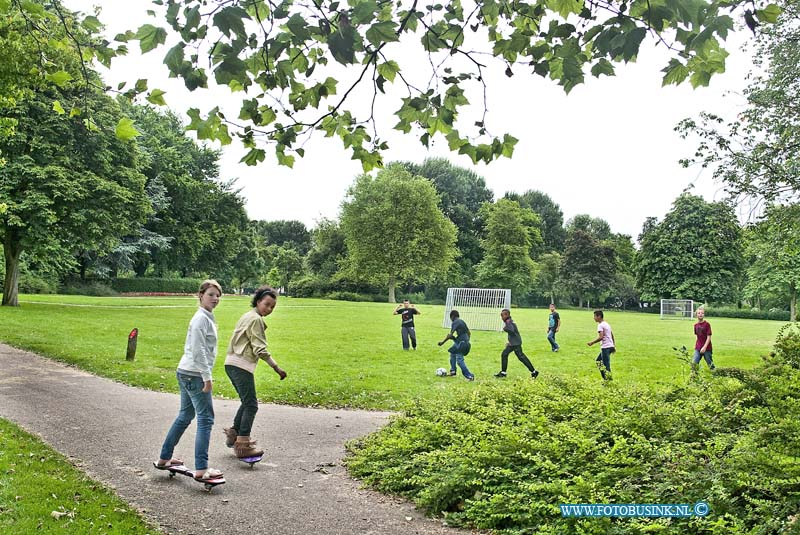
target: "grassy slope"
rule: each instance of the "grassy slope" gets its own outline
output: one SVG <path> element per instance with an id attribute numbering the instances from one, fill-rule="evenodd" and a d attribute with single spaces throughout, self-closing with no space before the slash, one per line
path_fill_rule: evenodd
<path id="1" fill-rule="evenodd" d="M 160 532 L 146 523 L 139 515 L 111 491 L 100 484 L 87 478 L 64 457 L 45 445 L 38 439 L 5 420 L 0 419 L 0 523 L 0 533 L 19 533 L 62 534 L 66 533 L 95 534 L 155 534 Z"/>
<path id="2" fill-rule="evenodd" d="M 392 315 L 393 305 L 282 298 L 274 314 L 268 318 L 268 338 L 273 355 L 290 376 L 281 383 L 267 366 L 259 365 L 256 378 L 260 400 L 291 404 L 396 409 L 408 400 L 458 392 L 472 387 L 460 378 L 439 379 L 433 372 L 438 367 L 448 367 L 448 353 L 435 344 L 447 333 L 441 326 L 443 311 L 441 306 L 419 306 L 423 314 L 416 317 L 419 346 L 417 351 L 402 352 L 398 317 Z M 182 351 L 187 326 L 196 306 L 195 298 L 101 298 L 22 295 L 20 308 L 0 308 L 0 340 L 68 362 L 97 374 L 149 389 L 176 391 L 174 371 Z M 692 324 L 688 321 L 658 320 L 658 316 L 610 311 L 606 316 L 614 330 L 619 350 L 611 359 L 616 381 L 647 384 L 684 381 L 688 374 L 687 364 L 677 358 L 672 346 L 693 346 Z M 585 344 L 594 337 L 596 327 L 590 310 L 562 310 L 563 327 L 557 338 L 562 348 L 559 353 L 551 353 L 545 336 L 547 310 L 514 310 L 513 314 L 522 332 L 525 351 L 541 372 L 540 381 L 551 375 L 596 379 L 593 362 L 598 350 Z M 715 360 L 719 366 L 753 367 L 769 349 L 782 322 L 713 318 Z M 215 312 L 220 332 L 219 354 L 215 371 L 215 395 L 236 396 L 223 370 L 224 353 L 235 322 L 250 306 L 246 298 L 226 296 Z M 480 381 L 494 381 L 491 375 L 499 369 L 499 354 L 505 343 L 505 334 L 492 332 L 473 332 L 473 349 L 466 362 Z M 140 330 L 136 362 L 124 360 L 128 332 L 135 326 Z M 528 380 L 524 369 L 512 354 L 508 380 Z"/>

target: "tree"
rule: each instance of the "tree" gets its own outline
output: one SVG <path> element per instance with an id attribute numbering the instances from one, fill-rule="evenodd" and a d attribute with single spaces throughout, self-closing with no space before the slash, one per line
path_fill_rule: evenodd
<path id="1" fill-rule="evenodd" d="M 766 19 L 777 24 L 760 26 L 757 41 L 755 63 L 766 70 L 765 74 L 755 75 L 745 92 L 747 104 L 743 112 L 737 109 L 737 116 L 726 124 L 724 118 L 704 112 L 698 121 L 686 119 L 676 127 L 684 138 L 693 134 L 699 137 L 700 143 L 693 157 L 682 160 L 684 166 L 696 164 L 714 168 L 714 177 L 723 182 L 730 195 L 752 197 L 769 201 L 792 198 L 796 200 L 800 185 L 800 111 L 797 105 L 800 98 L 800 32 L 796 22 L 800 16 L 800 3 L 796 0 L 780 0 L 780 9 L 775 6 L 764 12 Z"/>
<path id="2" fill-rule="evenodd" d="M 66 89 L 57 94 L 49 89 L 19 101 L 8 113 L 17 123 L 14 133 L 0 142 L 6 165 L 0 167 L 0 198 L 8 207 L 0 220 L 6 266 L 3 305 L 16 306 L 20 257 L 24 251 L 30 255 L 47 257 L 50 263 L 60 262 L 64 269 L 74 263 L 74 253 L 85 250 L 107 253 L 118 243 L 120 237 L 141 225 L 148 213 L 149 205 L 144 191 L 145 177 L 136 170 L 135 151 L 132 143 L 120 140 L 112 134 L 121 114 L 115 102 L 101 93 L 76 94 Z M 54 103 L 61 102 L 69 108 L 74 98 L 91 98 L 94 109 L 92 129 L 77 116 L 53 113 Z"/>
<path id="3" fill-rule="evenodd" d="M 538 268 L 535 286 L 542 295 L 547 297 L 551 303 L 556 303 L 557 297 L 561 294 L 560 289 L 562 258 L 560 254 L 556 252 L 550 252 L 542 255 L 538 262 Z"/>
<path id="4" fill-rule="evenodd" d="M 542 225 L 542 234 L 544 251 L 549 252 L 555 251 L 563 253 L 566 234 L 563 224 L 563 213 L 558 204 L 553 201 L 548 195 L 540 191 L 534 190 L 529 190 L 522 194 L 517 194 L 512 192 L 506 193 L 505 197 L 509 199 L 517 201 L 521 206 L 532 210 L 541 217 Z"/>
<path id="5" fill-rule="evenodd" d="M 0 48 L 3 52 L 3 59 L 0 63 L 0 108 L 14 106 L 20 99 L 27 98 L 37 91 L 69 87 L 72 92 L 81 92 L 85 98 L 72 100 L 68 109 L 71 114 L 80 115 L 89 126 L 94 123 L 93 115 L 95 99 L 88 97 L 91 92 L 105 89 L 104 84 L 90 67 L 91 61 L 95 60 L 108 67 L 113 57 L 127 54 L 127 45 L 120 45 L 112 49 L 107 41 L 98 36 L 103 27 L 95 15 L 83 17 L 66 9 L 60 0 L 0 0 Z M 129 140 L 136 136 L 136 130 L 132 127 L 128 118 L 119 116 L 115 132 L 121 140 Z M 14 117 L 4 117 L 0 118 L 0 138 L 11 133 L 16 123 Z M 62 114 L 65 108 L 59 102 L 53 111 Z"/>
<path id="6" fill-rule="evenodd" d="M 443 158 L 428 158 L 421 164 L 402 162 L 412 175 L 422 176 L 430 180 L 441 197 L 441 210 L 456 226 L 458 231 L 457 246 L 460 253 L 458 260 L 463 276 L 472 277 L 474 268 L 482 259 L 483 252 L 480 241 L 484 234 L 485 224 L 480 215 L 480 209 L 484 203 L 493 201 L 493 192 L 486 187 L 485 180 L 474 171 L 453 164 Z"/>
<path id="7" fill-rule="evenodd" d="M 748 257 L 752 259 L 747 268 L 748 280 L 745 290 L 746 294 L 752 297 L 768 294 L 777 295 L 784 304 L 788 301 L 790 312 L 790 321 L 794 322 L 797 318 L 797 294 L 800 287 L 800 205 L 775 205 L 768 207 L 761 221 L 751 227 L 747 248 Z"/>
<path id="8" fill-rule="evenodd" d="M 206 112 L 193 108 L 188 111 L 199 138 L 231 143 L 233 131 L 250 151 L 242 160 L 252 165 L 264 160 L 267 152 L 256 144 L 259 139 L 273 145 L 278 162 L 291 166 L 296 156 L 304 156 L 303 141 L 315 130 L 338 138 L 367 171 L 382 164 L 381 153 L 388 145 L 370 129 L 378 130 L 375 111 L 379 100 L 399 99 L 397 131 L 417 134 L 426 147 L 437 134 L 445 138 L 450 149 L 469 156 L 475 162 L 511 156 L 517 139 L 509 135 L 490 136 L 485 116 L 460 120 L 459 112 L 487 95 L 486 73 L 492 68 L 509 76 L 528 71 L 558 82 L 568 92 L 587 76 L 614 75 L 614 63 L 634 61 L 646 36 L 668 47 L 672 56 L 665 70 L 664 84 L 688 81 L 694 86 L 707 85 L 713 74 L 724 70 L 727 53 L 719 44 L 733 27 L 730 10 L 744 11 L 747 21 L 769 20 L 774 7 L 752 11 L 753 0 L 683 0 L 653 3 L 646 0 L 627 2 L 528 2 L 501 0 L 472 4 L 456 0 L 442 4 L 394 3 L 369 0 L 270 3 L 264 0 L 156 0 L 166 8 L 165 18 L 179 41 L 163 55 L 172 76 L 181 77 L 190 90 L 206 87 L 210 76 L 233 91 L 245 91 L 238 119 L 228 118 L 218 107 Z M 121 41 L 138 40 L 143 53 L 165 44 L 168 31 L 151 23 L 117 37 Z M 410 65 L 433 67 L 419 81 L 412 79 Z M 148 91 L 146 82 L 137 89 Z"/>
<path id="9" fill-rule="evenodd" d="M 584 301 L 592 299 L 598 301 L 604 299 L 610 293 L 617 276 L 617 264 L 615 250 L 611 245 L 603 242 L 585 230 L 575 227 L 567 235 L 565 251 L 561 268 L 561 279 L 567 292 L 578 300 L 578 305 L 582 308 Z"/>
<path id="10" fill-rule="evenodd" d="M 613 235 L 609 224 L 601 218 L 596 218 L 586 214 L 580 214 L 575 216 L 566 223 L 566 232 L 569 233 L 579 230 L 587 233 L 597 240 L 602 241 L 611 239 Z"/>
<path id="11" fill-rule="evenodd" d="M 347 250 L 345 240 L 345 235 L 338 221 L 322 218 L 312 232 L 312 247 L 306 258 L 306 262 L 310 271 L 322 280 L 330 280 L 337 273 L 344 263 L 347 256 Z"/>
<path id="12" fill-rule="evenodd" d="M 421 177 L 414 177 L 400 165 L 390 165 L 373 177 L 367 174 L 359 176 L 350 188 L 342 205 L 341 223 L 349 255 L 348 260 L 351 271 L 358 277 L 379 281 L 388 288 L 388 302 L 395 302 L 395 287 L 400 282 L 424 282 L 439 274 L 445 273 L 456 255 L 456 228 L 439 209 L 439 198 L 431 182 Z"/>
<path id="13" fill-rule="evenodd" d="M 296 220 L 281 220 L 277 221 L 258 221 L 258 227 L 259 231 L 263 238 L 266 245 L 277 245 L 294 249 L 301 255 L 306 255 L 311 246 L 311 235 L 304 223 Z"/>
<path id="14" fill-rule="evenodd" d="M 643 299 L 654 300 L 665 298 L 690 299 L 702 302 L 731 302 L 736 300 L 735 281 L 742 268 L 742 250 L 741 231 L 734 212 L 729 204 L 721 202 L 708 203 L 700 197 L 683 192 L 674 202 L 671 210 L 660 223 L 647 222 L 647 231 L 639 236 L 640 249 L 637 255 L 636 266 L 637 287 L 641 289 Z"/>
<path id="15" fill-rule="evenodd" d="M 286 246 L 270 245 L 267 249 L 266 255 L 269 268 L 268 278 L 271 284 L 282 289 L 286 294 L 290 294 L 290 285 L 292 280 L 296 280 L 297 275 L 302 274 L 303 266 L 302 256 L 294 249 Z"/>
<path id="16" fill-rule="evenodd" d="M 538 229 L 540 222 L 539 217 L 529 209 L 520 207 L 517 202 L 506 199 L 501 199 L 494 203 L 486 203 L 482 209 L 483 216 L 487 223 L 487 236 L 482 242 L 484 250 L 484 258 L 476 268 L 478 283 L 485 287 L 510 289 L 517 300 L 528 293 L 532 287 L 536 272 L 536 265 L 531 256 L 531 251 L 535 244 L 541 244 L 542 240 Z"/>

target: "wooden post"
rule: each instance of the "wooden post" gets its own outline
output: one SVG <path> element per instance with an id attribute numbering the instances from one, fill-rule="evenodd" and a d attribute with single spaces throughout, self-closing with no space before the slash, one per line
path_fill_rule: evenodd
<path id="1" fill-rule="evenodd" d="M 134 328 L 130 333 L 128 337 L 127 351 L 126 358 L 127 361 L 133 361 L 135 358 L 136 349 L 137 345 L 138 332 L 138 328 Z"/>

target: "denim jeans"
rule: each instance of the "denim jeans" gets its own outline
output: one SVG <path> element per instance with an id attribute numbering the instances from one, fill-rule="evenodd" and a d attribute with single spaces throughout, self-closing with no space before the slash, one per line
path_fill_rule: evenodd
<path id="1" fill-rule="evenodd" d="M 550 328 L 548 331 L 547 338 L 550 343 L 551 346 L 551 350 L 554 351 L 560 348 L 560 347 L 556 342 L 555 338 L 556 334 L 556 332 L 554 328 Z"/>
<path id="2" fill-rule="evenodd" d="M 251 431 L 254 419 L 258 409 L 258 403 L 254 379 L 254 375 L 246 370 L 232 365 L 225 365 L 225 370 L 240 398 L 241 403 L 234 418 L 233 427 L 239 436 L 250 436 Z"/>
<path id="3" fill-rule="evenodd" d="M 602 348 L 596 360 L 600 369 L 601 376 L 605 379 L 607 378 L 607 373 L 611 373 L 610 358 L 611 352 L 613 348 L 609 347 L 610 348 Z"/>
<path id="4" fill-rule="evenodd" d="M 469 342 L 458 342 L 454 343 L 449 350 L 450 354 L 450 372 L 456 372 L 456 364 L 460 368 L 464 377 L 470 379 L 475 376 L 469 371 L 464 359 L 465 355 L 469 353 L 471 347 Z"/>
<path id="5" fill-rule="evenodd" d="M 710 350 L 701 353 L 697 348 L 694 352 L 692 361 L 692 365 L 695 366 L 700 362 L 701 358 L 703 358 L 707 364 L 710 369 L 716 369 L 712 357 L 712 351 Z"/>
<path id="6" fill-rule="evenodd" d="M 160 459 L 171 459 L 175 448 L 184 433 L 197 414 L 197 430 L 195 440 L 195 470 L 204 470 L 208 468 L 208 452 L 210 436 L 214 421 L 214 412 L 211 392 L 202 392 L 204 382 L 201 378 L 177 373 L 181 403 L 179 413 L 168 432 L 163 444 L 160 455 Z"/>
<path id="7" fill-rule="evenodd" d="M 409 350 L 409 340 L 410 338 L 412 348 L 416 349 L 417 343 L 415 332 L 415 328 L 412 326 L 408 327 L 404 326 L 400 328 L 401 330 L 403 349 L 405 350 Z"/>

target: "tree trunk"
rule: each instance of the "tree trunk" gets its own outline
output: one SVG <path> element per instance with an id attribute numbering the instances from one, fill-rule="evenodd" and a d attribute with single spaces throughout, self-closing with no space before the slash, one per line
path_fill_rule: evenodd
<path id="1" fill-rule="evenodd" d="M 11 237 L 7 235 L 3 247 L 5 259 L 5 270 L 4 289 L 2 301 L 2 306 L 19 306 L 18 296 L 19 263 L 23 246 L 18 242 L 13 242 Z"/>
<path id="2" fill-rule="evenodd" d="M 579 297 L 579 308 L 583 308 L 583 298 L 581 297 Z"/>
<path id="3" fill-rule="evenodd" d="M 391 303 L 396 303 L 395 292 L 396 281 L 395 277 L 391 277 L 389 281 L 388 288 L 388 302 Z"/>
<path id="4" fill-rule="evenodd" d="M 791 296 L 790 303 L 790 321 L 794 323 L 797 319 L 796 312 L 797 314 L 797 289 L 794 284 L 790 284 L 790 292 Z"/>

